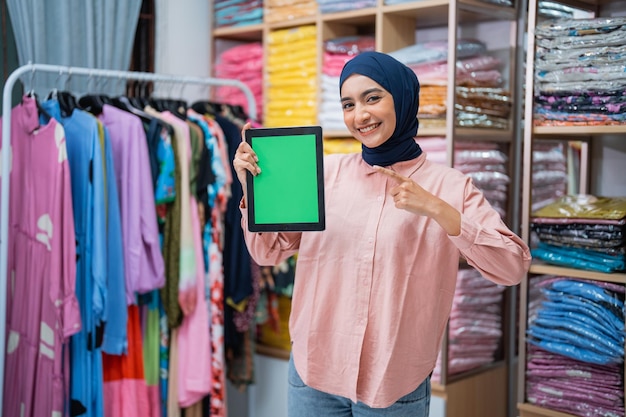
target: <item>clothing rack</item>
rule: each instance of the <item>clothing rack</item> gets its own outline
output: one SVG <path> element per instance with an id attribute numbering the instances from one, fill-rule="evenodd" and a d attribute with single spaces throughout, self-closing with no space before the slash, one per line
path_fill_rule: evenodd
<path id="1" fill-rule="evenodd" d="M 2 129 L 1 182 L 0 231 L 0 417 L 2 417 L 3 403 L 3 394 L 6 346 L 6 324 L 8 245 L 8 222 L 11 152 L 7 151 L 10 147 L 11 127 L 12 94 L 15 83 L 25 74 L 30 73 L 42 72 L 68 76 L 77 75 L 104 78 L 115 78 L 119 80 L 128 80 L 162 82 L 181 84 L 192 84 L 210 86 L 233 86 L 242 90 L 248 102 L 248 116 L 255 121 L 257 117 L 256 105 L 251 90 L 239 80 L 166 75 L 164 74 L 141 72 L 112 70 L 30 63 L 19 67 L 10 74 L 5 83 L 3 93 Z"/>

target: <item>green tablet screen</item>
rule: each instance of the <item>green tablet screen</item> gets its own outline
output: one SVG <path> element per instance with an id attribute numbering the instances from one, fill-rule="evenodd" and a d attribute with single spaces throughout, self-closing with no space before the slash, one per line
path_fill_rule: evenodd
<path id="1" fill-rule="evenodd" d="M 248 175 L 248 223 L 250 231 L 306 231 L 323 230 L 325 226 L 323 182 L 323 157 L 321 128 L 317 126 L 303 127 L 250 129 L 246 131 L 246 139 L 258 156 L 261 173 L 256 176 Z"/>

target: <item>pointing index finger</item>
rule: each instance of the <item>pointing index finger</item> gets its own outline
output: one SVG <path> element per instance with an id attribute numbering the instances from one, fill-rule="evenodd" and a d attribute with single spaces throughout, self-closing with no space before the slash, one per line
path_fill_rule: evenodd
<path id="1" fill-rule="evenodd" d="M 399 183 L 401 183 L 408 180 L 409 179 L 405 177 L 390 169 L 379 166 L 373 166 L 374 169 L 379 172 L 395 180 Z"/>

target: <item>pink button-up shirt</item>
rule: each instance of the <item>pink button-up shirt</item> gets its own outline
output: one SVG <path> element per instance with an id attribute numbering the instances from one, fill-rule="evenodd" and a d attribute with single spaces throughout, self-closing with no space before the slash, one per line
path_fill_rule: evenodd
<path id="1" fill-rule="evenodd" d="M 364 162 L 360 154 L 336 154 L 325 157 L 325 176 L 326 230 L 321 232 L 289 233 L 252 233 L 247 230 L 247 210 L 242 207 L 242 225 L 249 251 L 259 265 L 273 265 L 297 252 L 298 256 L 290 322 L 293 356 L 296 367 L 305 384 L 322 391 L 360 401 L 372 407 L 386 407 L 417 388 L 434 368 L 453 298 L 461 255 L 486 278 L 499 284 L 512 285 L 519 283 L 529 268 L 531 258 L 528 248 L 520 238 L 510 231 L 468 177 L 451 168 L 428 161 L 425 154 L 414 160 L 395 164 L 390 167 L 447 202 L 461 212 L 461 234 L 455 237 L 449 236 L 434 220 L 396 208 L 389 192 L 395 181 L 377 172 Z"/>

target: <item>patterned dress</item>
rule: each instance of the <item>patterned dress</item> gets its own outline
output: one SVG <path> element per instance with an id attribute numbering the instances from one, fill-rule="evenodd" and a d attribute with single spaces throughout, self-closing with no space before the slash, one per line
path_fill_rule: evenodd
<path id="1" fill-rule="evenodd" d="M 76 252 L 70 174 L 63 127 L 54 120 L 40 126 L 37 104 L 33 98 L 25 96 L 20 104 L 12 110 L 11 154 L 12 162 L 10 185 L 7 302 L 7 347 L 5 376 L 4 393 L 3 416 L 62 416 L 66 391 L 66 376 L 63 372 L 63 350 L 71 336 L 81 329 L 81 322 L 78 303 L 75 294 Z"/>

